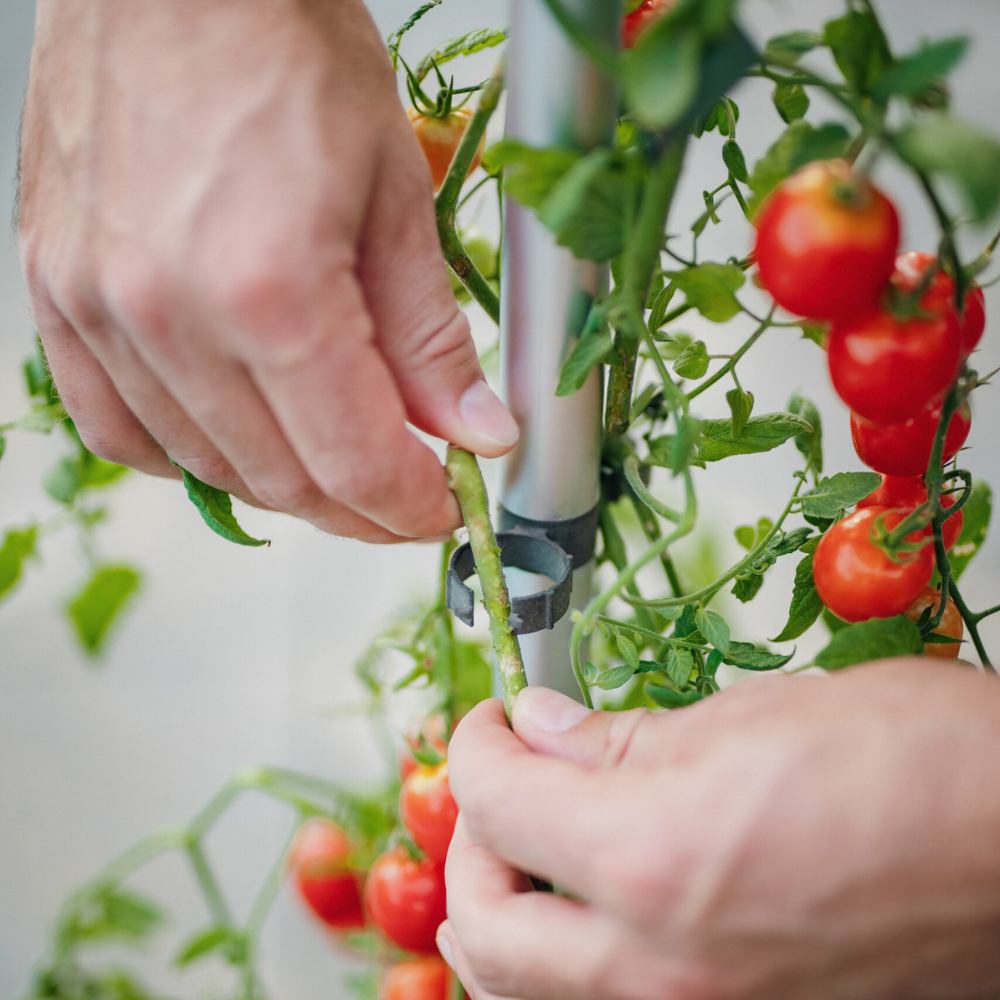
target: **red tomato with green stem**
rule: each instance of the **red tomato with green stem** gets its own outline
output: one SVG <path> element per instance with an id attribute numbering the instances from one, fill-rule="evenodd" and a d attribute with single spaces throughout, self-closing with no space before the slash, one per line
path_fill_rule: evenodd
<path id="1" fill-rule="evenodd" d="M 954 602 L 949 596 L 940 622 L 932 634 L 962 640 L 964 633 L 964 625 L 960 612 Z M 941 592 L 933 587 L 927 586 L 905 612 L 906 616 L 916 623 L 928 606 L 935 613 L 940 604 Z M 924 643 L 924 655 L 931 658 L 950 659 L 957 658 L 961 649 L 961 643 Z"/>
<path id="2" fill-rule="evenodd" d="M 388 940 L 405 950 L 423 954 L 436 954 L 436 931 L 447 916 L 443 867 L 429 859 L 415 860 L 402 845 L 379 856 L 371 868 L 365 884 L 364 903 L 369 918 Z"/>
<path id="3" fill-rule="evenodd" d="M 667 13 L 674 6 L 675 0 L 643 0 L 636 8 L 624 16 L 622 20 L 622 49 L 632 48 L 641 36 L 654 22 Z"/>
<path id="4" fill-rule="evenodd" d="M 877 519 L 881 516 L 887 529 L 891 529 L 903 519 L 903 513 L 880 507 L 866 507 L 837 522 L 824 534 L 814 555 L 813 576 L 820 599 L 833 614 L 847 622 L 858 622 L 873 618 L 891 617 L 905 611 L 929 582 L 934 570 L 933 546 L 925 543 L 917 552 L 901 554 L 897 563 L 873 542 L 871 537 Z M 910 534 L 906 541 L 927 541 L 919 535 Z"/>
<path id="5" fill-rule="evenodd" d="M 452 982 L 451 970 L 440 956 L 427 955 L 423 957 L 394 964 L 386 972 L 383 979 L 379 996 L 381 1000 L 449 1000 Z"/>
<path id="6" fill-rule="evenodd" d="M 768 197 L 754 220 L 757 231 L 755 253 L 761 283 L 779 306 L 795 314 L 817 320 L 847 322 L 874 310 L 892 272 L 899 239 L 899 220 L 892 202 L 842 160 L 811 162 L 781 184 Z"/>
<path id="7" fill-rule="evenodd" d="M 400 819 L 417 845 L 433 860 L 441 864 L 445 862 L 458 815 L 458 807 L 450 791 L 447 762 L 432 767 L 418 766 L 405 781 L 400 795 Z"/>
<path id="8" fill-rule="evenodd" d="M 436 712 L 412 727 L 406 736 L 406 747 L 400 752 L 399 763 L 400 780 L 405 781 L 421 764 L 416 755 L 420 755 L 425 761 L 429 758 L 438 762 L 443 761 L 447 753 L 447 729 L 444 717 L 441 713 Z"/>
<path id="9" fill-rule="evenodd" d="M 831 378 L 837 394 L 856 413 L 870 421 L 882 424 L 896 424 L 914 417 L 945 393 L 957 375 L 960 362 L 960 335 L 957 316 L 953 310 L 932 317 L 901 319 L 882 308 L 853 323 L 834 325 L 829 336 L 827 358 Z"/>
<path id="10" fill-rule="evenodd" d="M 935 436 L 941 418 L 942 406 L 939 401 L 921 410 L 917 415 L 899 423 L 879 425 L 851 412 L 851 430 L 854 446 L 860 460 L 876 471 L 893 476 L 922 476 L 927 470 Z M 971 425 L 971 409 L 966 401 L 953 415 L 946 434 L 942 458 L 943 463 L 949 461 L 959 452 L 967 439 Z"/>
<path id="11" fill-rule="evenodd" d="M 313 818 L 306 821 L 297 833 L 289 853 L 289 870 L 293 874 L 299 894 L 310 910 L 327 926 L 340 931 L 362 929 L 365 923 L 361 891 L 362 875 L 350 867 L 352 845 L 346 834 L 335 822 L 322 818 Z"/>
<path id="12" fill-rule="evenodd" d="M 928 492 L 922 477 L 901 477 L 883 476 L 882 484 L 871 494 L 857 504 L 857 509 L 874 506 L 895 509 L 908 513 L 928 502 Z M 944 520 L 942 528 L 943 542 L 946 550 L 951 550 L 961 533 L 963 518 L 961 510 Z M 953 506 L 957 500 L 950 494 L 942 494 L 941 499 L 941 507 L 946 509 Z M 932 536 L 932 529 L 929 525 L 923 534 Z"/>

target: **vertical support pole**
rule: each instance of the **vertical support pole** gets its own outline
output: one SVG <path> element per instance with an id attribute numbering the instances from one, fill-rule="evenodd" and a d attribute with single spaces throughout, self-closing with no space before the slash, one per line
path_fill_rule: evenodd
<path id="1" fill-rule="evenodd" d="M 581 390 L 566 399 L 555 396 L 560 370 L 583 325 L 593 299 L 607 288 L 607 268 L 574 259 L 532 215 L 509 197 L 505 201 L 505 240 L 501 310 L 501 394 L 520 425 L 521 437 L 515 449 L 501 462 L 499 490 L 500 528 L 526 523 L 580 520 L 589 526 L 591 540 L 595 532 L 599 487 L 603 383 L 596 369 Z M 557 145 L 585 150 L 607 141 L 614 127 L 618 102 L 615 88 L 571 45 L 541 0 L 513 0 L 508 68 L 507 135 L 537 146 Z M 568 614 L 552 630 L 521 637 L 528 682 L 548 686 L 579 698 L 568 655 L 570 623 Z M 565 0 L 567 6 L 593 32 L 613 45 L 620 30 L 620 0 Z M 592 555 L 575 560 L 572 607 L 580 607 L 589 600 L 593 563 Z"/>

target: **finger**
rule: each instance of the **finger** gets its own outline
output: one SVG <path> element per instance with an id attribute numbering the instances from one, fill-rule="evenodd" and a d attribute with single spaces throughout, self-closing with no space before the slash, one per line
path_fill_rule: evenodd
<path id="1" fill-rule="evenodd" d="M 424 160 L 408 123 L 400 113 L 397 127 L 385 130 L 388 153 L 382 157 L 360 249 L 358 272 L 375 326 L 377 343 L 394 377 L 411 422 L 423 430 L 489 458 L 507 453 L 517 440 L 519 430 L 514 419 L 486 383 L 465 315 L 459 310 L 449 284 L 436 229 L 433 192 Z"/>
<path id="2" fill-rule="evenodd" d="M 589 906 L 551 893 L 533 891 L 525 878 L 471 840 L 460 817 L 446 865 L 449 921 L 442 929 L 464 982 L 471 977 L 477 992 L 523 1000 L 590 1000 L 595 997 L 617 1000 L 648 997 L 668 1000 L 680 986 L 679 967 L 638 934 Z"/>
<path id="3" fill-rule="evenodd" d="M 74 422 L 85 446 L 100 457 L 150 474 L 168 478 L 180 478 L 180 472 L 173 467 L 164 451 L 149 434 L 119 394 L 106 371 L 55 306 L 36 303 L 34 311 L 47 360 L 61 400 Z"/>

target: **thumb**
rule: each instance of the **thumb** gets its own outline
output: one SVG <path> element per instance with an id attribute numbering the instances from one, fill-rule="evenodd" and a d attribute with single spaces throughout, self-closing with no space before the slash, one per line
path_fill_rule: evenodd
<path id="1" fill-rule="evenodd" d="M 515 734 L 533 751 L 568 760 L 586 767 L 597 768 L 653 763 L 662 755 L 662 748 L 671 728 L 667 715 L 640 709 L 618 712 L 593 711 L 560 693 L 543 687 L 529 686 L 521 691 L 514 703 L 512 724 Z"/>

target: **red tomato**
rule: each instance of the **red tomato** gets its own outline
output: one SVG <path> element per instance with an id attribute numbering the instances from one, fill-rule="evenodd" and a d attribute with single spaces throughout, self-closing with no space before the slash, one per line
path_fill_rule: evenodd
<path id="1" fill-rule="evenodd" d="M 443 183 L 462 137 L 472 117 L 473 111 L 466 107 L 454 110 L 444 118 L 425 115 L 411 106 L 406 112 L 430 168 L 435 192 L 439 190 Z M 480 165 L 484 146 L 481 142 L 469 171 L 470 175 Z"/>
<path id="2" fill-rule="evenodd" d="M 390 967 L 383 978 L 380 994 L 380 1000 L 449 1000 L 452 976 L 449 967 L 439 955 L 429 955 L 417 959 L 400 962 Z"/>
<path id="3" fill-rule="evenodd" d="M 640 36 L 650 25 L 668 12 L 674 6 L 675 0 L 644 0 L 632 12 L 625 15 L 622 20 L 622 49 L 628 49 L 633 47 Z"/>
<path id="4" fill-rule="evenodd" d="M 926 473 L 936 431 L 941 415 L 941 402 L 930 405 L 910 419 L 894 424 L 876 424 L 852 412 L 851 417 L 851 429 L 854 446 L 861 461 L 876 471 L 893 476 L 918 476 Z M 964 403 L 953 416 L 946 435 L 942 461 L 947 462 L 956 455 L 966 441 L 971 425 L 971 413 L 968 403 Z"/>
<path id="5" fill-rule="evenodd" d="M 894 424 L 913 418 L 946 391 L 958 372 L 960 361 L 960 337 L 957 315 L 952 311 L 934 317 L 902 320 L 880 309 L 851 324 L 835 325 L 830 333 L 827 359 L 834 387 L 841 399 L 857 414 L 875 423 Z"/>
<path id="6" fill-rule="evenodd" d="M 890 283 L 902 292 L 911 292 L 922 283 L 929 268 L 935 268 L 935 274 L 920 301 L 921 308 L 928 313 L 936 314 L 955 308 L 955 287 L 952 278 L 939 267 L 937 257 L 926 252 L 910 251 L 898 256 Z M 966 292 L 963 314 L 960 321 L 962 354 L 967 357 L 979 343 L 985 328 L 985 301 L 982 289 L 974 286 Z"/>
<path id="7" fill-rule="evenodd" d="M 443 867 L 428 859 L 414 860 L 401 845 L 381 855 L 372 866 L 365 884 L 364 902 L 369 917 L 389 941 L 406 950 L 418 953 L 436 954 L 436 930 L 446 917 L 446 895 Z"/>
<path id="8" fill-rule="evenodd" d="M 437 755 L 442 760 L 446 757 L 447 751 L 446 727 L 444 717 L 439 713 L 435 713 L 410 729 L 406 736 L 407 747 L 400 753 L 399 764 L 400 777 L 403 782 L 421 765 L 414 755 L 416 751 L 430 752 Z"/>
<path id="9" fill-rule="evenodd" d="M 899 221 L 892 203 L 842 160 L 811 162 L 773 190 L 755 218 L 757 233 L 755 253 L 761 281 L 778 305 L 793 313 L 813 319 L 846 322 L 873 311 L 892 272 L 899 236 Z"/>
<path id="10" fill-rule="evenodd" d="M 405 780 L 400 797 L 400 819 L 413 838 L 414 842 L 433 860 L 441 864 L 445 862 L 458 815 L 458 807 L 450 791 L 448 779 L 448 766 L 445 762 L 432 767 L 420 766 Z"/>
<path id="11" fill-rule="evenodd" d="M 917 552 L 904 557 L 906 562 L 896 563 L 872 542 L 871 535 L 877 518 L 883 514 L 885 526 L 890 529 L 904 518 L 900 512 L 878 507 L 865 507 L 835 524 L 824 534 L 814 555 L 813 573 L 815 585 L 823 603 L 835 615 L 848 622 L 859 622 L 874 617 L 890 617 L 904 612 L 929 582 L 934 568 L 933 546 L 925 545 Z M 907 540 L 920 540 L 912 535 Z"/>
<path id="12" fill-rule="evenodd" d="M 297 834 L 289 854 L 289 869 L 293 873 L 299 893 L 310 910 L 326 925 L 337 930 L 361 929 L 365 924 L 361 895 L 361 874 L 348 867 L 352 846 L 344 831 L 336 824 L 323 818 L 314 818 L 305 822 Z"/>
<path id="13" fill-rule="evenodd" d="M 922 477 L 901 477 L 883 476 L 882 484 L 870 495 L 857 504 L 858 509 L 875 506 L 896 509 L 908 513 L 927 502 L 928 493 Z M 958 539 L 961 532 L 963 517 L 961 510 L 943 522 L 943 540 L 946 550 L 950 550 Z M 946 509 L 954 505 L 956 501 L 954 495 L 944 495 L 941 499 L 942 507 Z M 929 525 L 923 534 L 932 537 L 932 530 Z"/>
<path id="14" fill-rule="evenodd" d="M 963 639 L 964 627 L 960 612 L 952 599 L 948 598 L 942 618 L 933 634 L 948 636 L 959 639 Z M 912 621 L 917 622 L 926 607 L 931 606 L 936 612 L 941 596 L 940 590 L 927 586 L 908 609 L 904 612 Z M 945 659 L 953 659 L 958 657 L 961 647 L 959 643 L 924 643 L 924 656 Z"/>

